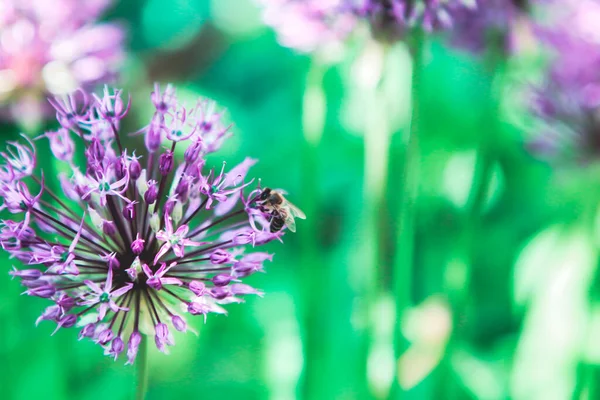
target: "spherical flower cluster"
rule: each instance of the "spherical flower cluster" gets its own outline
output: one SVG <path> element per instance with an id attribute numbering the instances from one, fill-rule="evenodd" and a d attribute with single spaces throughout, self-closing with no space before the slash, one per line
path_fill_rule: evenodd
<path id="1" fill-rule="evenodd" d="M 17 120 L 18 122 L 31 125 L 32 119 L 39 120 L 52 114 L 45 100 L 48 94 L 66 94 L 81 86 L 89 88 L 93 84 L 105 81 L 114 75 L 123 55 L 122 48 L 123 30 L 115 24 L 94 22 L 109 4 L 111 0 L 93 0 L 89 1 L 67 0 L 3 0 L 0 4 L 0 104 L 4 103 L 3 117 Z"/>
<path id="2" fill-rule="evenodd" d="M 429 31 L 452 27 L 453 14 L 474 7 L 474 2 L 467 0 L 258 0 L 263 5 L 265 22 L 276 29 L 283 45 L 295 48 L 301 51 L 310 52 L 322 47 L 340 43 L 362 22 L 370 27 L 375 37 L 388 41 L 402 39 L 413 27 Z"/>
<path id="3" fill-rule="evenodd" d="M 532 109 L 539 119 L 540 126 L 536 126 L 535 137 L 532 142 L 532 147 L 536 150 L 545 152 L 545 155 L 589 158 L 600 154 L 600 121 L 598 114 L 600 103 L 600 23 L 600 3 L 594 0 L 569 0 L 565 1 L 549 0 L 542 5 L 544 19 L 537 21 L 535 33 L 549 53 L 548 73 L 543 83 L 533 88 L 531 95 L 533 102 Z"/>
<path id="4" fill-rule="evenodd" d="M 144 335 L 153 336 L 157 348 L 163 352 L 174 343 L 172 331 L 187 331 L 185 315 L 225 314 L 224 304 L 241 302 L 244 295 L 263 295 L 260 291 L 242 282 L 243 278 L 263 270 L 263 263 L 273 255 L 252 249 L 283 236 L 285 225 L 273 230 L 274 210 L 265 205 L 266 189 L 248 187 L 254 182 L 245 177 L 256 160 L 248 158 L 228 171 L 224 165 L 216 169 L 206 167 L 206 155 L 217 151 L 229 134 L 229 127 L 222 123 L 222 114 L 211 100 L 201 99 L 191 108 L 178 102 L 174 87 L 168 86 L 163 93 L 157 85 L 151 97 L 155 110 L 152 121 L 136 134 L 145 136 L 145 157 L 124 147 L 120 126 L 130 107 L 131 101 L 124 102 L 121 91 L 105 89 L 101 98 L 79 91 L 65 98 L 51 100 L 61 127 L 45 134 L 55 158 L 67 165 L 72 175 L 59 175 L 62 194 L 54 193 L 35 172 L 38 162 L 32 141 L 10 143 L 2 154 L 5 161 L 0 167 L 0 208 L 15 215 L 15 220 L 4 220 L 0 227 L 0 243 L 5 251 L 28 267 L 9 272 L 20 279 L 27 295 L 49 299 L 52 303 L 37 321 L 55 321 L 56 329 L 80 326 L 80 338 L 90 338 L 105 349 L 105 354 L 116 358 L 126 350 L 128 363 L 133 363 Z M 87 163 L 82 169 L 75 163 L 77 147 L 84 152 Z M 180 161 L 176 155 L 181 149 L 184 154 Z"/>

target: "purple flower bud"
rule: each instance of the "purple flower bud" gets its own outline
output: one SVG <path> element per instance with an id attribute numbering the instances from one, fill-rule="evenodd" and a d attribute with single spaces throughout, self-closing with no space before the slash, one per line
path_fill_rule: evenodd
<path id="1" fill-rule="evenodd" d="M 103 221 L 102 226 L 103 233 L 109 236 L 111 236 L 115 235 L 117 230 L 116 229 L 115 223 L 112 221 Z"/>
<path id="2" fill-rule="evenodd" d="M 41 277 L 42 276 L 42 272 L 38 270 L 34 269 L 17 270 L 13 265 L 13 270 L 8 272 L 10 275 L 14 277 L 19 277 L 24 280 L 35 280 Z"/>
<path id="3" fill-rule="evenodd" d="M 16 237 L 21 243 L 21 244 L 25 246 L 30 244 L 36 240 L 36 235 L 34 231 L 30 228 L 24 228 L 22 224 L 19 224 L 20 230 L 16 232 Z"/>
<path id="4" fill-rule="evenodd" d="M 73 298 L 65 294 L 62 294 L 58 300 L 56 300 L 56 304 L 60 306 L 64 311 L 68 311 L 75 306 L 76 302 L 77 301 Z"/>
<path id="5" fill-rule="evenodd" d="M 131 201 L 133 202 L 128 203 L 123 207 L 122 214 L 125 219 L 129 221 L 133 221 L 136 217 L 136 209 L 135 205 L 138 203 L 135 201 Z"/>
<path id="6" fill-rule="evenodd" d="M 13 232 L 7 232 L 6 236 L 3 232 L 2 237 L 0 237 L 0 244 L 3 249 L 10 252 L 10 251 L 14 251 L 19 250 L 23 248 L 21 241 L 20 241 L 15 237 Z M 12 270 L 8 273 L 12 275 Z"/>
<path id="7" fill-rule="evenodd" d="M 31 296 L 35 296 L 43 298 L 49 298 L 53 296 L 56 292 L 56 290 L 53 286 L 46 284 L 46 285 L 29 289 L 24 293 L 26 293 Z"/>
<path id="8" fill-rule="evenodd" d="M 146 192 L 144 194 L 144 199 L 147 204 L 152 204 L 156 201 L 158 194 L 157 182 L 155 180 L 152 180 L 148 181 L 148 188 Z"/>
<path id="9" fill-rule="evenodd" d="M 162 285 L 161 278 L 155 277 L 151 277 L 153 278 L 149 278 L 146 282 L 147 285 L 155 290 L 161 290 L 163 286 Z"/>
<path id="10" fill-rule="evenodd" d="M 173 154 L 170 150 L 166 150 L 165 153 L 161 154 L 159 160 L 159 171 L 161 175 L 165 176 L 169 174 L 173 168 L 174 163 L 173 158 Z"/>
<path id="11" fill-rule="evenodd" d="M 36 327 L 41 321 L 46 320 L 58 320 L 62 313 L 60 306 L 54 305 L 46 308 L 42 314 L 36 321 Z"/>
<path id="12" fill-rule="evenodd" d="M 206 290 L 206 286 L 203 282 L 197 281 L 194 280 L 189 283 L 189 289 L 197 296 L 201 296 L 205 294 Z"/>
<path id="13" fill-rule="evenodd" d="M 138 270 L 134 267 L 130 267 L 125 270 L 127 273 L 131 281 L 135 281 L 138 275 Z"/>
<path id="14" fill-rule="evenodd" d="M 69 315 L 65 315 L 58 320 L 57 323 L 56 329 L 53 331 L 52 335 L 54 335 L 59 329 L 64 328 L 69 328 L 73 326 L 74 326 L 77 321 L 77 315 L 71 314 L 67 314 Z"/>
<path id="15" fill-rule="evenodd" d="M 232 278 L 229 274 L 221 273 L 216 275 L 212 278 L 212 281 L 214 285 L 219 287 L 228 285 L 231 282 Z"/>
<path id="16" fill-rule="evenodd" d="M 175 194 L 176 194 L 179 201 L 183 203 L 186 203 L 188 198 L 189 188 L 189 181 L 188 179 L 182 178 L 179 182 L 175 190 Z"/>
<path id="17" fill-rule="evenodd" d="M 263 271 L 263 261 L 272 259 L 272 255 L 268 253 L 258 252 L 256 253 L 252 253 L 245 256 L 241 260 L 234 263 L 233 268 L 236 276 L 241 277 L 247 276 L 255 272 Z"/>
<path id="18" fill-rule="evenodd" d="M 202 159 L 200 159 L 194 166 L 193 168 L 189 168 L 187 172 L 190 176 L 196 179 L 200 179 L 203 177 L 202 173 L 206 160 Z M 195 191 L 196 194 L 201 194 L 200 191 Z"/>
<path id="19" fill-rule="evenodd" d="M 133 158 L 130 163 L 129 168 L 130 177 L 135 181 L 136 180 L 140 177 L 142 169 L 140 164 L 137 158 Z"/>
<path id="20" fill-rule="evenodd" d="M 100 141 L 96 138 L 92 138 L 92 139 L 87 151 L 87 156 L 97 162 L 100 163 L 104 160 L 105 154 L 105 148 Z"/>
<path id="21" fill-rule="evenodd" d="M 255 239 L 255 232 L 250 230 L 249 231 L 243 232 L 238 233 L 232 240 L 233 244 L 236 245 L 243 245 L 253 243 Z"/>
<path id="22" fill-rule="evenodd" d="M 171 345 L 174 344 L 169 331 L 167 325 L 163 323 L 158 323 L 155 327 L 155 343 L 159 351 L 164 352 L 166 351 L 165 344 Z"/>
<path id="23" fill-rule="evenodd" d="M 188 304 L 188 312 L 193 315 L 205 315 L 210 311 L 208 306 L 205 304 L 201 304 L 196 302 L 192 302 Z"/>
<path id="24" fill-rule="evenodd" d="M 168 327 L 166 324 L 162 323 L 158 323 L 155 327 L 155 332 L 156 336 L 162 338 L 160 339 L 165 339 L 167 338 L 169 334 Z"/>
<path id="25" fill-rule="evenodd" d="M 26 264 L 28 264 L 32 263 L 33 256 L 33 252 L 31 251 L 14 251 L 10 254 L 20 261 Z M 38 221 L 38 225 L 39 227 L 39 223 Z"/>
<path id="26" fill-rule="evenodd" d="M 22 286 L 29 288 L 38 288 L 47 285 L 48 283 L 47 281 L 40 279 L 38 280 L 23 280 L 20 282 Z"/>
<path id="27" fill-rule="evenodd" d="M 173 199 L 168 199 L 165 203 L 164 208 L 163 210 L 165 215 L 171 215 L 172 212 L 175 206 L 177 201 Z"/>
<path id="28" fill-rule="evenodd" d="M 141 343 L 142 337 L 140 333 L 136 331 L 134 331 L 130 336 L 128 344 L 128 348 L 127 353 L 128 360 L 126 364 L 133 364 L 137 355 L 140 343 Z"/>
<path id="29" fill-rule="evenodd" d="M 236 274 L 236 276 L 246 276 L 256 271 L 255 265 L 251 263 L 241 262 L 242 261 L 234 263 L 233 270 Z"/>
<path id="30" fill-rule="evenodd" d="M 96 326 L 92 323 L 85 325 L 83 329 L 80 331 L 79 336 L 79 340 L 80 340 L 84 338 L 90 338 L 94 336 Z"/>
<path id="31" fill-rule="evenodd" d="M 115 175 L 117 180 L 123 179 L 126 175 L 127 169 L 125 162 L 124 164 L 123 156 L 120 156 L 115 159 L 113 164 L 114 166 Z"/>
<path id="32" fill-rule="evenodd" d="M 220 264 L 224 264 L 235 260 L 232 255 L 228 252 L 222 249 L 217 249 L 210 254 L 210 259 L 211 263 L 219 265 Z"/>
<path id="33" fill-rule="evenodd" d="M 199 138 L 193 142 L 186 150 L 184 154 L 184 159 L 187 164 L 192 164 L 196 162 L 197 161 L 204 146 L 204 145 L 201 138 Z"/>
<path id="34" fill-rule="evenodd" d="M 140 233 L 138 233 L 135 240 L 132 242 L 131 246 L 131 250 L 132 250 L 134 254 L 139 255 L 143 252 L 145 240 L 141 239 Z"/>
<path id="35" fill-rule="evenodd" d="M 212 297 L 218 300 L 220 300 L 224 299 L 230 295 L 230 293 L 226 288 L 220 287 L 213 287 L 209 292 Z"/>
<path id="36" fill-rule="evenodd" d="M 102 331 L 101 331 L 98 336 L 97 341 L 99 343 L 102 345 L 106 345 L 108 343 L 113 339 L 114 335 L 111 329 L 106 329 Z"/>
<path id="37" fill-rule="evenodd" d="M 187 331 L 187 325 L 184 319 L 179 316 L 175 315 L 173 315 L 171 319 L 173 325 L 177 331 L 183 332 Z"/>
<path id="38" fill-rule="evenodd" d="M 120 354 L 121 354 L 124 349 L 124 343 L 121 337 L 117 337 L 112 341 L 109 353 L 109 354 L 114 357 L 114 360 L 116 360 Z"/>
<path id="39" fill-rule="evenodd" d="M 65 328 L 69 328 L 73 326 L 74 326 L 77 321 L 77 316 L 74 314 L 67 314 L 60 319 L 58 323 L 60 327 Z"/>
<path id="40" fill-rule="evenodd" d="M 162 139 L 162 135 L 164 120 L 164 116 L 159 113 L 155 113 L 150 124 L 147 129 L 145 137 L 145 143 L 146 147 L 150 153 L 154 153 L 159 149 Z"/>

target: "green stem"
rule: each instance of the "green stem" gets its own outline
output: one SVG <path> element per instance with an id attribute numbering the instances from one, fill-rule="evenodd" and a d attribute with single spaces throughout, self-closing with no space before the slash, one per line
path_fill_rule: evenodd
<path id="1" fill-rule="evenodd" d="M 501 89 L 504 72 L 505 58 L 501 55 L 492 54 L 487 61 L 488 67 L 493 75 L 489 90 L 489 106 L 483 119 L 486 129 L 485 134 L 479 138 L 472 181 L 466 204 L 466 211 L 463 221 L 461 234 L 458 241 L 458 259 L 462 261 L 454 265 L 463 268 L 454 275 L 463 277 L 462 281 L 446 282 L 446 289 L 453 313 L 453 331 L 446 348 L 446 353 L 442 362 L 442 382 L 440 382 L 438 395 L 445 394 L 449 387 L 458 390 L 452 373 L 451 358 L 460 338 L 464 338 L 469 327 L 463 321 L 472 319 L 467 314 L 469 307 L 469 301 L 474 301 L 475 295 L 472 291 L 471 281 L 477 258 L 478 239 L 483 233 L 482 215 L 485 209 L 493 174 L 493 168 L 497 158 L 496 151 L 499 123 L 498 115 L 500 114 L 501 94 L 496 91 Z M 495 121 L 490 126 L 489 121 Z"/>
<path id="2" fill-rule="evenodd" d="M 146 395 L 147 390 L 148 374 L 148 338 L 146 335 L 142 335 L 142 339 L 140 343 L 139 351 L 137 356 L 136 361 L 138 369 L 137 377 L 137 381 L 136 400 L 144 400 Z"/>
<path id="3" fill-rule="evenodd" d="M 322 333 L 327 329 L 327 323 L 330 313 L 326 306 L 329 302 L 325 300 L 329 286 L 328 277 L 324 271 L 321 275 L 321 282 L 318 286 L 314 284 L 315 270 L 328 271 L 319 255 L 314 238 L 320 235 L 318 224 L 319 219 L 318 199 L 314 183 L 319 181 L 318 154 L 319 146 L 324 129 L 326 113 L 326 103 L 323 85 L 323 77 L 326 67 L 318 60 L 313 60 L 307 75 L 303 101 L 303 111 L 302 120 L 305 139 L 302 154 L 302 195 L 299 202 L 307 217 L 299 230 L 301 249 L 299 264 L 302 275 L 302 311 L 303 333 L 304 369 L 300 389 L 302 398 L 312 399 L 318 397 L 327 386 L 327 377 L 323 372 L 325 368 L 325 347 Z"/>
<path id="4" fill-rule="evenodd" d="M 389 48 L 372 39 L 365 47 L 361 62 L 370 67 L 369 72 L 359 84 L 363 87 L 366 99 L 364 145 L 363 213 L 361 217 L 363 230 L 362 235 L 361 256 L 365 261 L 360 275 L 364 285 L 364 311 L 363 318 L 367 322 L 361 355 L 363 359 L 363 368 L 360 372 L 367 380 L 360 397 L 367 397 L 382 389 L 373 386 L 373 372 L 367 369 L 369 357 L 377 342 L 381 340 L 381 332 L 385 330 L 386 320 L 378 318 L 377 307 L 384 293 L 384 266 L 386 261 L 384 249 L 387 220 L 384 212 L 385 202 L 385 188 L 388 172 L 388 155 L 390 140 L 390 132 L 388 108 L 385 90 L 385 70 Z"/>
<path id="5" fill-rule="evenodd" d="M 394 337 L 394 349 L 395 359 L 398 360 L 407 347 L 407 343 L 401 332 L 401 319 L 405 311 L 413 305 L 413 282 L 415 231 L 415 208 L 417 199 L 420 170 L 419 120 L 420 116 L 419 93 L 421 78 L 421 69 L 422 55 L 424 43 L 422 35 L 417 35 L 412 50 L 411 105 L 411 115 L 403 167 L 400 207 L 398 216 L 399 220 L 397 243 L 397 252 L 394 262 L 393 284 L 396 303 L 396 319 Z M 392 390 L 392 398 L 400 398 L 402 394 L 396 373 Z"/>

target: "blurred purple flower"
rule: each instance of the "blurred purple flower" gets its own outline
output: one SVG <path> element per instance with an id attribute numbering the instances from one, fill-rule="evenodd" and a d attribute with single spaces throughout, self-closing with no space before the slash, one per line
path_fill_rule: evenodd
<path id="1" fill-rule="evenodd" d="M 549 79 L 559 87 L 566 91 L 576 103 L 587 109 L 596 109 L 600 104 L 600 2 L 593 0 L 570 0 L 560 1 L 555 0 L 546 2 L 545 6 L 549 15 L 547 22 L 538 26 L 536 32 L 542 41 L 549 46 L 552 56 Z"/>
<path id="2" fill-rule="evenodd" d="M 552 156 L 577 154 L 585 159 L 600 154 L 600 120 L 598 112 L 600 105 L 600 3 L 596 0 L 545 0 L 540 8 L 544 11 L 544 19 L 536 23 L 534 32 L 545 47 L 549 54 L 548 71 L 543 83 L 532 88 L 529 95 L 533 113 L 538 117 L 541 125 L 537 128 L 530 147 L 536 151 Z"/>
<path id="3" fill-rule="evenodd" d="M 74 91 L 77 87 L 91 88 L 91 85 L 109 80 L 114 75 L 123 57 L 122 43 L 124 36 L 122 28 L 112 23 L 94 23 L 111 2 L 110 0 L 92 0 L 88 1 L 68 0 L 5 0 L 0 3 L 0 103 L 3 117 L 13 119 L 22 124 L 33 126 L 42 119 L 50 116 L 51 110 L 46 101 L 47 95 L 61 95 Z"/>
<path id="4" fill-rule="evenodd" d="M 356 17 L 346 6 L 346 0 L 256 0 L 264 7 L 264 22 L 275 29 L 282 45 L 304 52 L 312 52 L 320 48 L 335 47 L 340 45 L 352 31 L 356 23 Z"/>
<path id="5" fill-rule="evenodd" d="M 348 7 L 358 15 L 368 20 L 375 35 L 390 39 L 402 38 L 410 29 L 420 28 L 427 32 L 452 28 L 455 13 L 474 7 L 471 0 L 346 0 Z"/>
<path id="6" fill-rule="evenodd" d="M 104 97 L 86 96 L 90 101 L 70 118 L 61 118 L 64 110 L 58 101 L 53 101 L 63 125 L 56 134 L 44 133 L 52 144 L 57 134 L 63 136 L 62 143 L 77 139 L 87 158 L 87 165 L 77 167 L 72 151 L 66 152 L 59 146 L 51 145 L 52 153 L 72 170 L 72 177 L 61 177 L 62 190 L 75 205 L 67 206 L 60 195 L 53 193 L 35 174 L 37 159 L 33 144 L 10 143 L 0 170 L 0 196 L 4 201 L 0 206 L 19 216 L 18 221 L 4 220 L 0 226 L 0 243 L 3 249 L 28 266 L 21 270 L 15 269 L 9 272 L 12 277 L 19 278 L 26 289 L 23 294 L 49 299 L 55 302 L 44 311 L 38 321 L 55 320 L 57 328 L 82 327 L 80 338 L 88 337 L 105 348 L 105 354 L 117 359 L 123 351 L 131 364 L 135 359 L 143 334 L 152 337 L 159 350 L 166 351 L 166 345 L 174 345 L 171 330 L 186 331 L 188 327 L 182 314 L 226 313 L 223 304 L 243 302 L 239 296 L 263 293 L 240 282 L 242 278 L 263 269 L 263 262 L 272 258 L 271 253 L 243 251 L 282 237 L 284 231 L 271 232 L 269 220 L 274 216 L 259 200 L 262 190 L 259 186 L 244 195 L 244 189 L 253 182 L 245 179 L 254 159 L 247 159 L 227 172 L 223 168 L 215 181 L 215 170 L 205 168 L 207 154 L 219 150 L 224 131 L 228 132 L 215 113 L 205 113 L 206 99 L 187 109 L 178 102 L 174 88 L 167 86 L 168 102 L 154 101 L 161 124 L 157 132 L 144 131 L 146 135 L 159 135 L 152 140 L 169 143 L 169 149 L 147 143 L 144 169 L 139 156 L 123 147 L 119 127 L 129 108 L 121 97 L 121 91 L 104 89 Z M 176 148 L 193 146 L 199 142 L 211 145 L 194 150 L 195 155 L 181 160 L 174 156 Z M 155 100 L 162 95 L 157 84 L 151 99 Z M 182 135 L 166 135 L 175 128 L 183 130 Z M 35 195 L 30 194 L 29 187 L 36 187 Z"/>
<path id="7" fill-rule="evenodd" d="M 421 28 L 426 31 L 450 28 L 453 24 L 453 17 L 455 13 L 474 6 L 470 0 L 257 0 L 264 8 L 264 21 L 277 31 L 280 41 L 283 45 L 305 52 L 311 52 L 316 50 L 340 45 L 362 21 L 368 24 L 376 37 L 386 40 L 397 40 L 403 38 L 408 31 L 414 28 Z"/>

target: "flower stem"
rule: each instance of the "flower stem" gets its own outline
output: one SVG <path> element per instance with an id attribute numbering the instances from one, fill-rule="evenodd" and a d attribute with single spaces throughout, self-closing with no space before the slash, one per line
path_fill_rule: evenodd
<path id="1" fill-rule="evenodd" d="M 147 390 L 148 372 L 148 338 L 146 335 L 142 335 L 142 339 L 140 343 L 139 352 L 136 360 L 138 368 L 137 381 L 136 400 L 141 400 L 145 399 L 146 394 Z"/>
<path id="2" fill-rule="evenodd" d="M 362 261 L 361 274 L 363 303 L 362 318 L 365 323 L 365 329 L 361 354 L 364 369 L 359 372 L 366 378 L 364 388 L 359 387 L 360 397 L 375 396 L 380 397 L 381 392 L 386 390 L 386 378 L 380 379 L 370 358 L 385 339 L 387 319 L 381 317 L 381 304 L 386 295 L 385 286 L 386 257 L 385 248 L 388 219 L 385 213 L 385 191 L 388 172 L 388 153 L 390 145 L 390 120 L 389 107 L 386 89 L 386 68 L 390 53 L 390 47 L 371 39 L 366 44 L 360 57 L 356 62 L 355 69 L 363 72 L 356 75 L 356 84 L 362 91 L 365 101 L 363 201 L 361 220 L 361 244 L 358 250 Z M 388 365 L 384 365 L 381 370 L 389 370 Z"/>
<path id="3" fill-rule="evenodd" d="M 399 212 L 398 216 L 397 251 L 394 262 L 393 281 L 393 287 L 396 303 L 396 321 L 394 327 L 394 354 L 397 362 L 405 349 L 407 344 L 401 330 L 401 320 L 405 311 L 413 305 L 413 279 L 415 235 L 415 207 L 418 194 L 418 187 L 420 171 L 419 117 L 420 110 L 419 103 L 419 93 L 421 76 L 423 45 L 423 35 L 417 34 L 411 49 L 412 61 L 411 84 L 411 113 L 405 150 L 403 170 L 401 178 L 402 182 Z M 400 397 L 401 391 L 398 380 L 398 374 L 403 371 L 396 371 L 392 392 L 392 397 L 396 398 Z"/>
<path id="4" fill-rule="evenodd" d="M 456 261 L 455 265 L 462 269 L 455 275 L 463 277 L 461 281 L 451 282 L 446 282 L 446 292 L 452 308 L 453 330 L 446 348 L 446 352 L 441 363 L 440 381 L 444 382 L 438 386 L 438 395 L 446 394 L 448 390 L 457 390 L 451 363 L 452 356 L 461 340 L 466 336 L 469 328 L 464 321 L 468 319 L 469 302 L 476 298 L 471 284 L 473 273 L 477 264 L 478 239 L 484 235 L 482 216 L 484 212 L 493 175 L 494 165 L 497 158 L 496 149 L 499 126 L 500 107 L 502 99 L 501 92 L 504 76 L 505 58 L 499 50 L 497 54 L 493 54 L 486 60 L 492 77 L 490 83 L 488 105 L 483 119 L 486 129 L 485 134 L 479 137 L 472 181 L 465 208 L 465 213 L 462 223 L 462 232 L 458 239 Z"/>
<path id="5" fill-rule="evenodd" d="M 325 92 L 323 86 L 323 79 L 326 67 L 316 56 L 312 61 L 307 75 L 303 101 L 302 122 L 304 137 L 302 156 L 302 197 L 300 201 L 301 206 L 307 217 L 303 229 L 299 232 L 302 245 L 299 264 L 302 271 L 302 286 L 303 294 L 302 307 L 304 367 L 301 385 L 301 397 L 308 398 L 315 398 L 319 396 L 327 382 L 327 378 L 323 373 L 325 367 L 326 352 L 322 332 L 327 329 L 325 325 L 328 320 L 329 310 L 322 302 L 329 286 L 328 277 L 324 274 L 320 285 L 314 285 L 314 270 L 327 270 L 318 254 L 317 242 L 313 239 L 320 234 L 318 224 L 319 218 L 318 195 L 314 184 L 320 180 L 319 156 L 318 152 L 324 128 L 327 109 Z"/>

